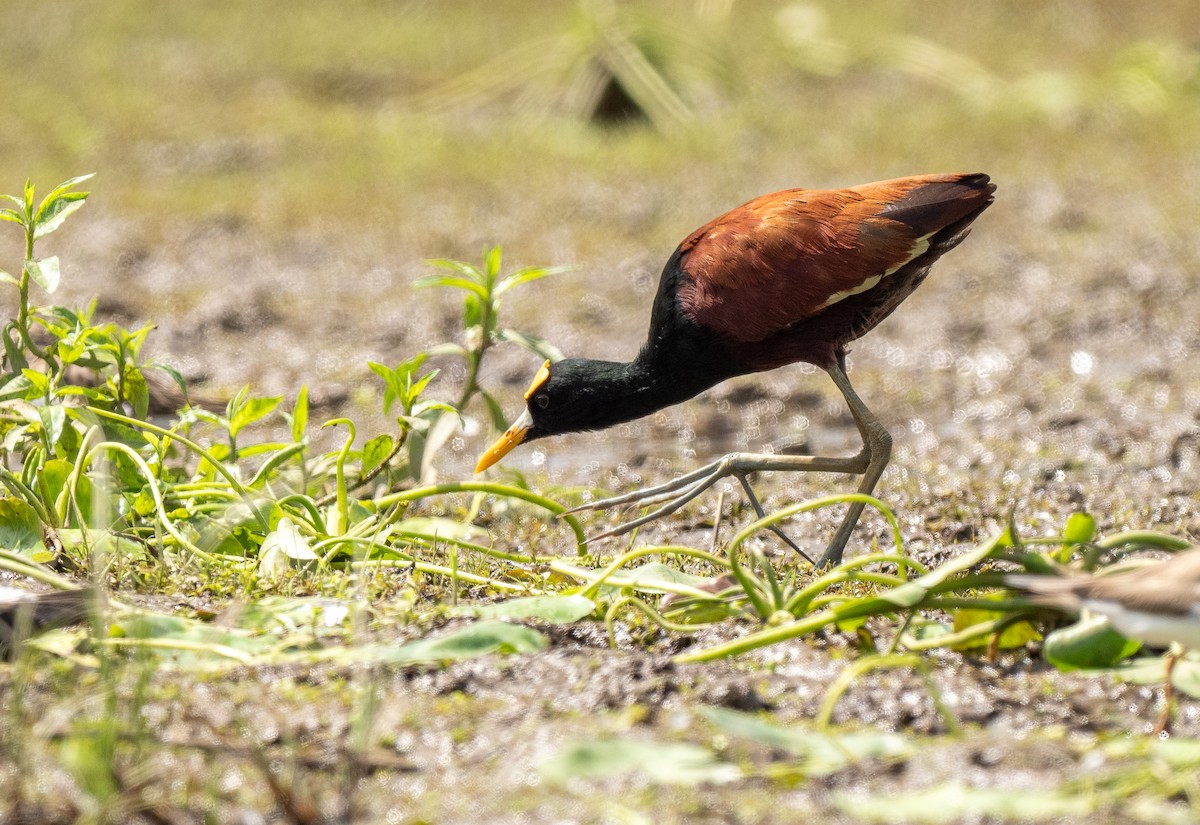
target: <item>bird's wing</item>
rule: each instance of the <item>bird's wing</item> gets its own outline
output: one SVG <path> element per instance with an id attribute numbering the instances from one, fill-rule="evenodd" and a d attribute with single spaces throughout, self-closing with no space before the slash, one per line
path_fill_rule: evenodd
<path id="1" fill-rule="evenodd" d="M 1038 575 L 1017 574 L 1006 577 L 1007 584 L 1030 592 L 1043 603 L 1066 610 L 1075 610 L 1088 605 L 1098 609 L 1105 603 L 1117 603 L 1129 610 L 1141 610 L 1159 614 L 1183 616 L 1196 613 L 1200 598 L 1200 549 L 1177 554 L 1164 562 L 1149 564 L 1130 571 L 1108 575 L 1071 575 L 1059 577 Z"/>
<path id="2" fill-rule="evenodd" d="M 757 342 L 815 314 L 842 299 L 866 291 L 927 250 L 929 236 L 978 210 L 991 191 L 985 175 L 915 176 L 840 190 L 787 190 L 757 198 L 703 226 L 682 242 L 680 265 L 685 276 L 679 287 L 680 305 L 696 322 L 735 341 Z"/>
<path id="3" fill-rule="evenodd" d="M 1195 612 L 1200 604 L 1200 550 L 1190 550 L 1175 555 L 1163 562 L 1145 566 L 1129 572 L 1110 576 L 1099 576 L 1091 579 L 1085 595 L 1089 598 L 1104 601 L 1118 601 L 1128 608 L 1170 615 L 1185 615 Z"/>

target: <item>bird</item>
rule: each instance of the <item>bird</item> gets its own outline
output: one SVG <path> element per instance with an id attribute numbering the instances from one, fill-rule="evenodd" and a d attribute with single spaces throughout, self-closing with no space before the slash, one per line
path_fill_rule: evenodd
<path id="1" fill-rule="evenodd" d="M 1165 665 L 1164 706 L 1154 732 L 1161 733 L 1168 728 L 1173 695 L 1172 674 L 1185 648 L 1200 649 L 1200 547 L 1176 553 L 1165 561 L 1110 575 L 1069 574 L 1064 576 L 1019 574 L 1006 576 L 1006 584 L 1031 594 L 1033 599 L 1042 605 L 1074 615 L 1085 609 L 1106 617 L 1113 628 L 1122 635 L 1154 647 L 1168 648 Z"/>
<path id="2" fill-rule="evenodd" d="M 78 623 L 87 619 L 89 607 L 95 597 L 94 591 L 88 588 L 60 591 L 36 592 L 0 584 L 0 662 L 12 659 L 23 639 L 46 630 Z"/>
<path id="3" fill-rule="evenodd" d="M 667 502 L 654 511 L 592 537 L 596 539 L 619 535 L 672 512 L 727 476 L 738 479 L 760 518 L 764 513 L 746 477 L 758 471 L 814 471 L 862 475 L 859 493 L 871 494 L 890 458 L 892 438 L 855 391 L 846 373 L 847 346 L 881 322 L 924 281 L 933 263 L 964 240 L 973 221 L 993 203 L 994 183 L 983 173 L 912 176 L 832 190 L 790 189 L 760 196 L 699 227 L 681 242 L 665 264 L 651 310 L 648 337 L 634 359 L 627 363 L 575 358 L 544 362 L 525 393 L 526 409 L 480 458 L 475 472 L 484 472 L 519 444 L 552 435 L 607 428 L 682 402 L 729 378 L 805 361 L 826 371 L 843 395 L 863 440 L 863 449 L 852 458 L 734 452 L 666 483 L 592 502 L 577 509 L 597 510 L 637 502 L 646 507 Z M 865 504 L 854 502 L 821 558 L 819 566 L 837 565 Z"/>

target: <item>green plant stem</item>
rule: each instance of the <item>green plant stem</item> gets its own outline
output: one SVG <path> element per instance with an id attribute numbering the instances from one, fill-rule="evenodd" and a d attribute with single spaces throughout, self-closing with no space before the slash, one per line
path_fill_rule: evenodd
<path id="1" fill-rule="evenodd" d="M 577 553 L 585 556 L 587 552 L 585 534 L 578 520 L 572 515 L 561 516 L 567 508 L 557 502 L 518 487 L 490 482 L 459 482 L 424 486 L 383 496 L 373 500 L 374 504 L 381 510 L 400 502 L 413 501 L 433 496 L 467 492 L 482 492 L 504 497 L 519 499 L 538 506 L 559 517 L 570 526 L 576 537 Z"/>
<path id="2" fill-rule="evenodd" d="M 54 517 L 46 507 L 40 496 L 31 489 L 17 476 L 5 467 L 0 466 L 0 482 L 4 483 L 15 496 L 25 502 L 34 509 L 43 524 L 56 525 Z"/>
<path id="3" fill-rule="evenodd" d="M 919 640 L 910 638 L 906 635 L 900 641 L 908 651 L 919 651 L 958 646 L 977 639 L 1001 633 L 1010 626 L 1029 617 L 1033 612 L 1022 612 L 975 624 L 961 630 L 927 639 Z"/>
<path id="4" fill-rule="evenodd" d="M 794 515 L 837 504 L 862 502 L 871 505 L 883 514 L 892 528 L 897 555 L 903 559 L 903 541 L 898 521 L 890 509 L 878 499 L 868 495 L 857 493 L 853 493 L 819 498 L 789 506 L 769 514 L 749 524 L 738 533 L 731 542 L 728 551 L 729 555 L 733 555 L 747 539 L 758 531 L 774 525 Z M 906 567 L 912 564 L 908 559 L 899 563 Z"/>
<path id="5" fill-rule="evenodd" d="M 95 456 L 104 451 L 113 451 L 122 453 L 132 460 L 146 480 L 147 486 L 153 498 L 158 518 L 164 528 L 178 544 L 200 558 L 211 563 L 218 561 L 217 557 L 202 550 L 190 541 L 177 529 L 167 513 L 154 473 L 139 454 L 127 445 L 117 442 L 101 442 L 89 450 L 73 468 L 64 486 L 64 491 L 68 489 L 74 490 L 79 478 Z"/>
<path id="6" fill-rule="evenodd" d="M 13 551 L 5 549 L 0 549 L 0 568 L 21 576 L 30 578 L 60 590 L 73 590 L 78 589 L 78 585 L 68 579 L 57 574 Z"/>
<path id="7" fill-rule="evenodd" d="M 347 488 L 348 492 L 360 489 L 368 484 L 384 471 L 406 443 L 410 430 L 406 428 L 401 431 L 388 455 L 373 469 Z M 335 491 L 316 500 L 316 506 L 322 507 L 336 500 L 337 492 Z"/>
<path id="8" fill-rule="evenodd" d="M 247 505 L 264 532 L 270 532 L 270 525 L 266 517 L 261 513 L 250 493 L 224 464 L 195 442 L 177 433 L 140 420 L 88 405 L 86 409 L 99 416 L 120 422 L 136 428 L 146 430 L 160 436 L 167 437 L 179 442 L 210 463 L 218 473 L 224 477 Z M 148 480 L 153 481 L 153 476 L 148 476 Z M 156 501 L 161 507 L 161 499 Z M 140 455 L 137 460 L 141 461 Z"/>
<path id="9" fill-rule="evenodd" d="M 58 366 L 57 362 L 48 351 L 42 349 L 32 340 L 29 324 L 30 309 L 29 302 L 29 274 L 27 268 L 23 263 L 18 285 L 19 297 L 17 327 L 23 343 L 29 352 L 47 363 L 47 372 L 53 374 L 58 372 Z M 33 260 L 35 235 L 35 227 L 31 215 L 26 215 L 25 236 L 25 261 Z"/>
<path id="10" fill-rule="evenodd" d="M 820 730 L 828 730 L 831 724 L 832 715 L 839 701 L 854 681 L 869 672 L 875 669 L 908 667 L 915 668 L 922 664 L 918 656 L 910 654 L 885 654 L 883 655 L 869 655 L 851 663 L 840 672 L 827 691 L 814 721 L 815 726 Z"/>
<path id="11" fill-rule="evenodd" d="M 453 575 L 451 568 L 401 558 L 399 559 L 375 559 L 350 562 L 349 566 L 353 570 L 388 568 L 408 569 L 423 573 L 449 578 Z M 539 594 L 543 591 L 523 585 L 508 583 L 470 573 L 459 571 L 457 577 L 459 581 L 479 585 L 506 592 Z M 340 541 L 348 541 L 343 536 Z"/>
<path id="12" fill-rule="evenodd" d="M 659 627 L 670 632 L 691 633 L 709 626 L 714 623 L 690 624 L 684 624 L 673 622 L 667 619 L 660 613 L 637 597 L 631 596 L 625 596 L 613 602 L 606 612 L 605 621 L 610 647 L 616 648 L 615 625 L 615 620 L 621 609 L 628 608 L 633 608 L 641 612 L 653 623 Z"/>
<path id="13" fill-rule="evenodd" d="M 654 555 L 678 555 L 701 559 L 717 566 L 722 569 L 729 569 L 728 563 L 713 554 L 683 546 L 657 546 L 639 548 L 625 553 L 598 572 L 581 570 L 552 560 L 550 566 L 554 571 L 593 581 L 581 594 L 592 599 L 603 584 L 618 570 L 630 562 L 642 557 Z M 671 589 L 661 588 L 667 592 L 677 592 L 681 595 L 703 598 L 712 597 L 709 593 L 683 585 L 673 585 Z"/>
<path id="14" fill-rule="evenodd" d="M 339 535 L 343 535 L 349 526 L 349 507 L 347 486 L 345 476 L 345 464 L 352 446 L 356 438 L 356 428 L 351 420 L 344 418 L 336 418 L 325 423 L 325 427 L 340 425 L 346 426 L 349 431 L 349 435 L 339 451 L 335 463 L 335 479 L 338 522 L 330 532 Z"/>

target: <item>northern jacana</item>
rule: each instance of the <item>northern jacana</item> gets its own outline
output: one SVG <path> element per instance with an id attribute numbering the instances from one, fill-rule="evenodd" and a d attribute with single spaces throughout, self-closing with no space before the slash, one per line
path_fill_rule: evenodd
<path id="1" fill-rule="evenodd" d="M 667 504 L 594 538 L 618 535 L 674 511 L 725 476 L 737 477 L 761 517 L 763 511 L 745 477 L 756 471 L 817 471 L 862 474 L 859 493 L 871 494 L 890 457 L 891 436 L 855 392 L 845 372 L 846 345 L 875 327 L 921 284 L 934 262 L 964 239 L 970 225 L 991 203 L 995 187 L 984 173 L 908 177 L 837 190 L 792 189 L 761 196 L 709 222 L 685 238 L 665 265 L 652 309 L 648 339 L 631 363 L 570 359 L 542 365 L 526 393 L 527 409 L 481 458 L 475 472 L 482 472 L 520 443 L 556 434 L 601 429 L 640 417 L 692 397 L 726 379 L 798 362 L 811 363 L 827 371 L 847 402 L 864 443 L 861 453 L 849 458 L 733 453 L 664 484 L 594 502 L 586 509 L 600 509 L 634 502 Z M 853 503 L 819 564 L 836 564 L 865 505 Z"/>
<path id="2" fill-rule="evenodd" d="M 1185 648 L 1200 649 L 1200 549 L 1192 549 L 1175 555 L 1163 562 L 1112 575 L 1079 575 L 1057 576 L 1024 574 L 1008 576 L 1006 580 L 1009 585 L 1033 594 L 1034 600 L 1054 609 L 1074 614 L 1085 609 L 1106 617 L 1111 625 L 1123 635 L 1155 647 L 1169 648 L 1165 663 L 1164 708 L 1154 731 L 1163 732 L 1168 727 L 1173 693 L 1172 678 L 1174 669 Z"/>

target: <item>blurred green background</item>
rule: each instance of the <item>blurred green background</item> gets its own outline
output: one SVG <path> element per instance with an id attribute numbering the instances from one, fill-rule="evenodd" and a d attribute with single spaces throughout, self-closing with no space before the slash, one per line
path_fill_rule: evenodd
<path id="1" fill-rule="evenodd" d="M 484 243 L 502 243 L 508 264 L 576 264 L 578 271 L 539 283 L 509 303 L 513 324 L 544 335 L 570 354 L 629 358 L 641 340 L 659 268 L 679 240 L 702 222 L 758 194 L 781 188 L 839 186 L 923 172 L 986 171 L 1000 184 L 996 205 L 902 311 L 860 346 L 861 387 L 903 418 L 911 409 L 971 421 L 967 400 L 1050 417 L 1032 402 L 1047 392 L 1087 393 L 1089 382 L 1197 386 L 1186 358 L 1200 339 L 1191 309 L 1200 237 L 1200 3 L 1172 2 L 738 2 L 727 0 L 640 2 L 304 2 L 8 0 L 0 29 L 0 188 L 16 192 L 28 175 L 43 186 L 95 170 L 90 207 L 41 251 L 63 256 L 66 300 L 101 296 L 101 310 L 120 320 L 159 322 L 152 348 L 176 360 L 190 376 L 226 390 L 250 381 L 263 392 L 293 391 L 305 380 L 336 402 L 353 397 L 369 358 L 391 363 L 456 332 L 457 298 L 407 288 L 434 255 L 476 260 Z M 508 384 L 514 406 L 532 368 L 531 356 L 516 351 L 498 356 L 490 379 Z M 20 252 L 15 233 L 0 235 L 0 265 L 10 269 Z M 1188 389 L 1158 406 L 1186 415 L 1200 404 Z M 1119 418 L 1126 399 L 1098 397 L 1092 412 Z M 930 396 L 949 393 L 945 409 L 928 410 Z M 930 370 L 946 373 L 945 388 L 930 383 Z"/>

